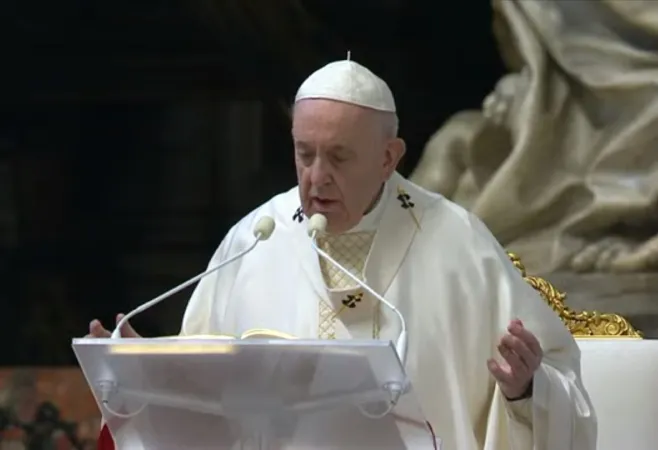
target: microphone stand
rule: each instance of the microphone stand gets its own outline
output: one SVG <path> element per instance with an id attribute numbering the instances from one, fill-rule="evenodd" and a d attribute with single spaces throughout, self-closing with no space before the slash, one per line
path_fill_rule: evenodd
<path id="1" fill-rule="evenodd" d="M 369 293 L 396 314 L 400 322 L 401 330 L 395 346 L 396 352 L 403 368 L 406 366 L 407 343 L 407 335 L 406 320 L 398 308 L 397 308 L 373 289 L 319 247 L 317 243 L 317 237 L 326 230 L 327 225 L 327 221 L 326 217 L 320 214 L 314 214 L 309 220 L 309 235 L 311 239 L 311 245 L 317 254 L 332 264 L 362 288 Z M 367 417 L 374 419 L 379 419 L 391 412 L 396 405 L 401 395 L 407 391 L 408 386 L 406 381 L 403 385 L 397 383 L 388 383 L 385 387 L 390 396 L 390 400 L 387 406 L 382 412 L 374 413 L 368 411 L 363 407 L 359 407 L 362 414 Z"/>
<path id="2" fill-rule="evenodd" d="M 143 304 L 126 314 L 117 324 L 111 336 L 112 339 L 116 339 L 121 338 L 121 329 L 130 319 L 174 295 L 207 276 L 217 271 L 227 265 L 243 257 L 253 250 L 260 242 L 269 239 L 275 228 L 275 222 L 270 216 L 264 216 L 259 219 L 254 228 L 254 241 L 244 250 L 210 268 L 151 300 Z"/>

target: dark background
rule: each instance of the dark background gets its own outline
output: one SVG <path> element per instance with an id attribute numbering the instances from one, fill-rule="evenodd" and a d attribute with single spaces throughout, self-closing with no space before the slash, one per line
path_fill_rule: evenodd
<path id="1" fill-rule="evenodd" d="M 451 114 L 466 108 L 477 108 L 503 72 L 491 31 L 492 12 L 489 2 L 423 2 L 408 0 L 309 1 L 279 0 L 161 0 L 157 1 L 15 0 L 0 3 L 0 284 L 0 324 L 4 346 L 0 355 L 1 365 L 44 365 L 75 364 L 69 339 L 85 334 L 89 320 L 97 316 L 110 328 L 115 313 L 128 310 L 202 270 L 229 227 L 241 216 L 276 193 L 295 185 L 287 108 L 298 86 L 312 71 L 333 60 L 346 58 L 346 51 L 389 83 L 397 99 L 401 133 L 409 147 L 401 172 L 409 174 L 427 140 Z M 133 324 L 145 335 L 174 334 L 178 328 L 189 290 L 137 318 Z"/>

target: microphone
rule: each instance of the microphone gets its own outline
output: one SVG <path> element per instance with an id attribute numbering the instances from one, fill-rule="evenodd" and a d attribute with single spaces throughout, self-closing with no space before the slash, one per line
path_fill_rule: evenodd
<path id="1" fill-rule="evenodd" d="M 401 312 L 393 305 L 382 296 L 340 264 L 328 254 L 318 247 L 317 242 L 317 236 L 325 232 L 327 225 L 327 220 L 325 216 L 321 214 L 314 214 L 309 220 L 308 231 L 314 250 L 322 257 L 327 260 L 349 277 L 361 287 L 372 295 L 396 314 L 400 322 L 401 327 L 401 331 L 395 346 L 397 354 L 404 368 L 406 364 L 407 344 L 407 331 L 406 322 Z"/>
<path id="2" fill-rule="evenodd" d="M 253 232 L 255 239 L 251 245 L 246 249 L 230 258 L 221 262 L 155 298 L 139 306 L 126 315 L 118 323 L 110 338 L 117 339 L 121 337 L 121 329 L 130 319 L 144 311 L 154 306 L 160 302 L 170 297 L 210 274 L 211 274 L 234 261 L 244 256 L 255 248 L 259 242 L 267 240 L 273 234 L 275 227 L 275 222 L 273 218 L 268 216 L 263 216 L 257 222 L 254 228 Z"/>

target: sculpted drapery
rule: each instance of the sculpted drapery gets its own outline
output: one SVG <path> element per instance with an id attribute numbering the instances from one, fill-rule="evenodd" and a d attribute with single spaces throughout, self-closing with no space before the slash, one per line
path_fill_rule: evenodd
<path id="1" fill-rule="evenodd" d="M 559 269 L 637 271 L 658 268 L 658 236 L 652 236 L 658 228 L 658 45 L 658 1 L 603 0 L 596 2 L 576 2 L 569 0 L 496 0 L 494 31 L 500 43 L 502 55 L 512 73 L 504 77 L 484 103 L 483 111 L 465 111 L 454 116 L 432 137 L 411 179 L 429 189 L 440 192 L 467 207 L 481 218 L 507 248 L 522 255 L 531 272 L 547 272 Z"/>

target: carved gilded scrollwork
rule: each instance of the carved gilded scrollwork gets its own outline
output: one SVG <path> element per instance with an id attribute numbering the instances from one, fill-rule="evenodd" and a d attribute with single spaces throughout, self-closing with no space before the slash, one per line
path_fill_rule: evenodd
<path id="1" fill-rule="evenodd" d="M 561 292 L 549 282 L 543 278 L 527 275 L 525 268 L 516 254 L 508 253 L 515 267 L 519 270 L 526 281 L 539 292 L 542 297 L 559 316 L 574 336 L 581 337 L 627 337 L 642 338 L 642 333 L 634 328 L 627 319 L 617 314 L 583 311 L 579 312 L 571 310 L 565 305 L 566 293 Z"/>

